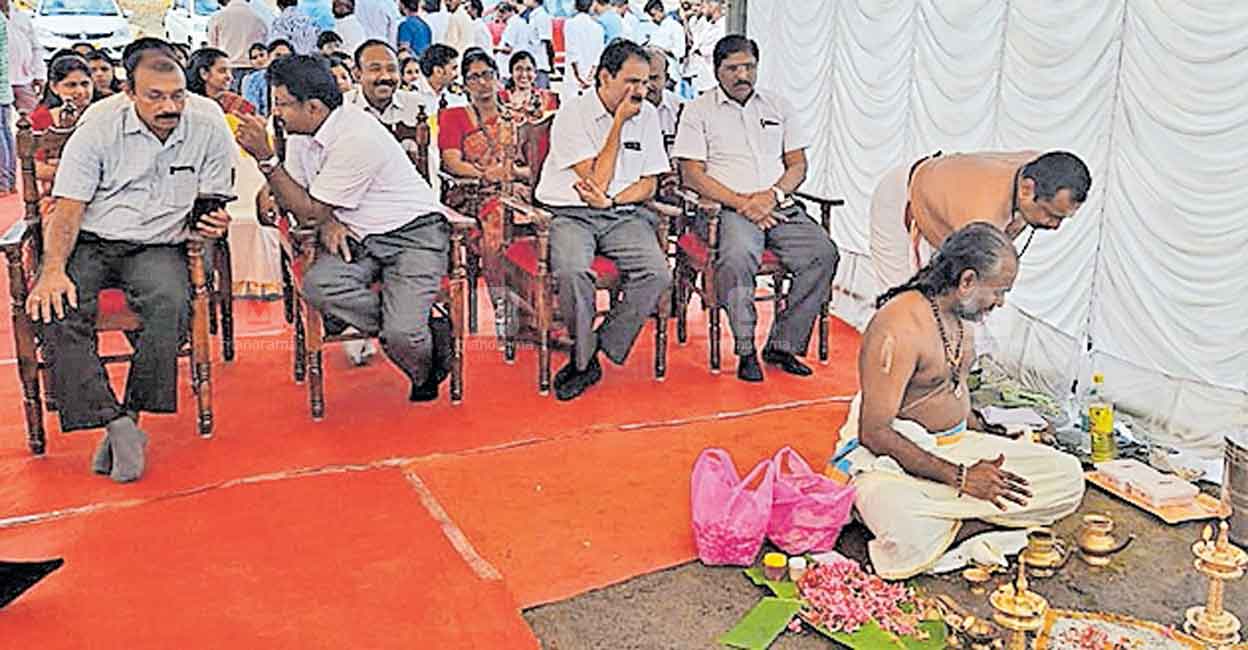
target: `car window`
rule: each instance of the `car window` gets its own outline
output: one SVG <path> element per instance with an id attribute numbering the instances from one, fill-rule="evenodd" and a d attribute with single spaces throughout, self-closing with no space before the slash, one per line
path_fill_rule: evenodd
<path id="1" fill-rule="evenodd" d="M 40 14 L 46 16 L 71 15 L 93 15 L 114 16 L 121 15 L 114 0 L 45 0 L 40 9 Z"/>

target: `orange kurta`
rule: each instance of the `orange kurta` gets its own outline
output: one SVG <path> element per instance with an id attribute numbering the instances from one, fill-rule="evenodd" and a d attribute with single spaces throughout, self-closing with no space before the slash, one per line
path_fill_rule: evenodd
<path id="1" fill-rule="evenodd" d="M 1015 175 L 1021 166 L 1039 156 L 1040 151 L 988 152 L 944 155 L 924 161 L 914 172 L 908 189 L 909 217 L 913 219 L 912 233 L 916 230 L 933 248 L 938 248 L 947 236 L 964 225 L 977 221 L 986 221 L 1004 230 L 1012 217 L 1012 212 Z"/>

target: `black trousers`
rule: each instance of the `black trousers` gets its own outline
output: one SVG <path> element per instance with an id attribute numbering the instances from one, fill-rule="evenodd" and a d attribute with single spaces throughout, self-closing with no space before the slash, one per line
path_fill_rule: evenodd
<path id="1" fill-rule="evenodd" d="M 102 427 L 128 412 L 173 413 L 177 407 L 177 353 L 189 320 L 189 273 L 183 245 L 151 245 L 105 240 L 89 233 L 82 233 L 68 261 L 67 273 L 77 288 L 78 309 L 68 309 L 65 318 L 44 327 L 44 336 L 51 351 L 52 384 L 59 401 L 59 415 L 62 431 Z M 143 329 L 130 337 L 135 351 L 130 363 L 123 403 L 118 401 L 99 356 L 96 329 L 99 291 L 106 288 L 122 289 L 129 305 L 143 322 Z"/>

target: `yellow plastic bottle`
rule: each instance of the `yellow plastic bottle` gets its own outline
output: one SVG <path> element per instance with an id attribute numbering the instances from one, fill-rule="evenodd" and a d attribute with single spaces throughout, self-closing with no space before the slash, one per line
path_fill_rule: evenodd
<path id="1" fill-rule="evenodd" d="M 1091 439 L 1091 458 L 1094 463 L 1106 462 L 1116 459 L 1117 451 L 1114 430 L 1114 415 L 1112 403 L 1106 398 L 1104 388 L 1104 375 L 1096 372 L 1092 377 L 1093 385 L 1088 397 L 1088 420 Z"/>

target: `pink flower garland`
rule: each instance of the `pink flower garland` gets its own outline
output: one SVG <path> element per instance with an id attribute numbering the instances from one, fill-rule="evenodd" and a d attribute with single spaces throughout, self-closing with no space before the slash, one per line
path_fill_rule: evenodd
<path id="1" fill-rule="evenodd" d="M 864 572 L 854 561 L 816 565 L 804 575 L 797 584 L 806 606 L 803 612 L 811 623 L 824 626 L 834 632 L 852 633 L 873 619 L 885 631 L 901 636 L 912 636 L 917 633 L 919 620 L 912 591 L 903 585 L 888 583 L 877 576 Z M 902 604 L 909 604 L 912 614 L 901 610 Z"/>

